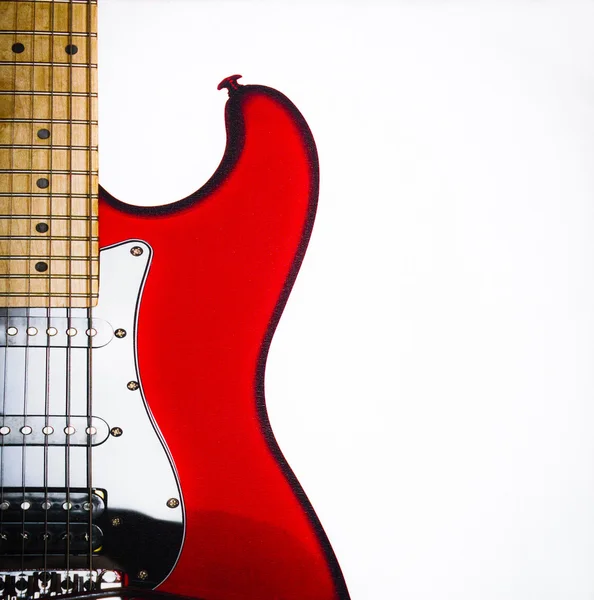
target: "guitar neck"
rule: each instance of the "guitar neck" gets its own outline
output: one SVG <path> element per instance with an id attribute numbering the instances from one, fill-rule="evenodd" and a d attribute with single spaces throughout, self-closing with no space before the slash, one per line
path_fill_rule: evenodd
<path id="1" fill-rule="evenodd" d="M 0 4 L 0 307 L 89 307 L 96 304 L 98 293 L 98 221 L 97 82 L 97 0 L 43 1 L 2 0 Z"/>

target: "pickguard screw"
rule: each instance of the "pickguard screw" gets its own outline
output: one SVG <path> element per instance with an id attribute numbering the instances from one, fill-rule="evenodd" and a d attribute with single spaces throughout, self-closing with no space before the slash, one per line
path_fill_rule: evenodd
<path id="1" fill-rule="evenodd" d="M 167 506 L 170 508 L 176 508 L 179 506 L 180 502 L 177 498 L 170 498 L 167 502 Z"/>
<path id="2" fill-rule="evenodd" d="M 146 580 L 148 577 L 148 572 L 145 570 L 140 570 L 137 575 L 138 579 L 142 580 Z"/>
<path id="3" fill-rule="evenodd" d="M 135 246 L 131 248 L 130 252 L 133 256 L 137 257 L 142 255 L 143 254 L 143 250 L 142 248 L 138 246 Z"/>
<path id="4" fill-rule="evenodd" d="M 123 430 L 119 427 L 113 427 L 110 432 L 113 437 L 119 437 L 123 434 Z"/>
<path id="5" fill-rule="evenodd" d="M 120 329 L 116 329 L 116 330 L 114 333 L 116 337 L 121 339 L 122 338 L 126 337 L 127 333 L 125 329 L 119 328 Z"/>
<path id="6" fill-rule="evenodd" d="M 134 381 L 130 381 L 129 383 L 128 381 L 127 388 L 131 391 L 135 391 L 139 389 L 139 385 L 138 382 Z"/>
<path id="7" fill-rule="evenodd" d="M 111 525 L 114 527 L 118 527 L 122 525 L 122 519 L 119 517 L 115 517 L 111 519 Z"/>

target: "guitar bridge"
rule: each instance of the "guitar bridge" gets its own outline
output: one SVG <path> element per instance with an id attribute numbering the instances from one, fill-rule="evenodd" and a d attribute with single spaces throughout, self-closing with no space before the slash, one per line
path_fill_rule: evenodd
<path id="1" fill-rule="evenodd" d="M 22 571 L 0 571 L 0 600 L 32 599 L 50 597 L 67 594 L 114 589 L 122 587 L 124 580 L 124 575 L 121 571 L 101 570 L 90 570 Z"/>

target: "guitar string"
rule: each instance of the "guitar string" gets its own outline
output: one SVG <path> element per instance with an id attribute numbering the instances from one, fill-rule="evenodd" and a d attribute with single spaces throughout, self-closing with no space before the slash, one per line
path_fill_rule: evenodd
<path id="1" fill-rule="evenodd" d="M 3 375 L 2 421 L 2 431 L 6 432 L 6 406 L 8 387 L 8 365 L 9 353 L 8 332 L 11 327 L 11 312 L 9 306 L 6 309 L 6 325 L 4 354 Z M 4 483 L 5 477 L 5 437 L 10 434 L 5 433 L 1 435 L 2 453 L 0 464 L 0 500 L 2 508 L 0 511 L 0 536 L 3 542 L 9 538 L 4 530 L 4 513 L 10 506 L 5 504 L 5 487 Z M 13 222 L 12 215 L 14 211 L 13 203 L 14 181 L 14 174 L 10 174 L 10 185 L 8 229 L 9 238 L 11 237 Z M 12 86 L 13 96 L 13 113 L 16 114 L 16 97 L 17 60 L 15 57 Z M 15 2 L 14 9 L 14 31 L 16 32 L 18 28 L 18 16 L 19 4 Z M 15 145 L 15 125 L 13 122 L 11 130 L 11 144 Z M 14 169 L 14 151 L 10 153 L 10 166 L 12 172 Z M 8 259 L 8 268 L 9 274 L 12 274 L 12 260 Z M 17 41 L 17 33 L 13 34 L 13 48 Z M 9 292 L 11 287 L 11 278 L 9 278 L 6 285 Z M 8 300 L 6 304 L 11 304 Z M 12 249 L 11 245 L 8 247 Z"/>
<path id="2" fill-rule="evenodd" d="M 87 350 L 87 479 L 89 510 L 88 548 L 89 560 L 89 590 L 93 590 L 93 453 L 93 437 L 92 433 L 93 409 L 93 349 L 92 345 L 93 336 L 89 334 Z M 89 217 L 87 224 L 89 258 L 88 267 L 87 291 L 89 291 L 88 332 L 92 334 L 93 326 L 93 241 L 93 195 L 94 191 L 93 180 L 93 155 L 89 149 L 87 156 L 87 191 L 88 195 L 87 208 L 87 213 Z M 86 4 L 87 20 L 87 34 L 85 42 L 86 48 L 86 61 L 89 65 L 87 71 L 87 92 L 93 92 L 93 71 L 90 65 L 93 61 L 91 35 L 93 28 L 92 2 L 88 0 Z M 92 133 L 93 129 L 92 125 L 86 125 L 87 142 L 90 149 L 93 145 Z M 87 99 L 87 119 L 92 118 L 93 101 L 90 95 Z"/>
<path id="3" fill-rule="evenodd" d="M 49 436 L 51 431 L 50 426 L 50 403 L 51 365 L 52 354 L 50 330 L 53 326 L 52 296 L 53 272 L 52 250 L 53 220 L 52 216 L 53 208 L 53 201 L 52 186 L 50 190 L 45 210 L 48 214 L 49 237 L 48 266 L 48 305 L 46 309 L 47 321 L 46 337 L 47 341 L 46 355 L 45 390 L 45 405 L 44 409 L 46 430 L 49 434 L 44 436 L 43 476 L 44 492 L 44 549 L 43 553 L 44 573 L 44 586 L 48 585 L 47 576 L 49 533 L 48 512 L 51 507 L 49 500 Z M 48 173 L 53 180 L 53 151 L 55 131 L 53 125 L 54 98 L 53 93 L 54 89 L 55 31 L 55 3 L 52 3 L 49 11 L 50 21 L 50 88 L 48 117 L 50 122 L 48 128 L 50 132 L 49 147 Z"/>
<path id="4" fill-rule="evenodd" d="M 24 356 L 23 385 L 23 427 L 29 427 L 28 422 L 30 343 L 29 335 L 31 324 L 31 279 L 30 275 L 27 279 L 27 300 Z M 27 500 L 27 461 L 28 435 L 25 429 L 21 430 L 22 436 L 22 497 L 21 510 L 22 516 L 21 545 L 21 571 L 25 570 L 25 552 L 29 534 L 26 530 L 27 512 L 30 505 Z M 36 45 L 34 36 L 31 36 L 30 41 L 31 64 L 29 81 L 32 92 L 35 88 L 35 67 Z M 32 214 L 33 204 L 33 174 L 27 178 L 30 193 L 27 199 L 28 214 Z M 33 2 L 32 23 L 34 28 L 36 16 L 37 3 Z M 33 164 L 33 140 L 28 154 L 31 165 Z M 32 244 L 31 235 L 29 235 L 28 245 L 28 255 L 32 256 Z M 34 114 L 34 98 L 32 98 L 30 109 L 31 119 Z M 31 221 L 28 221 L 29 234 L 31 234 Z M 30 272 L 32 260 L 28 261 Z"/>
<path id="5" fill-rule="evenodd" d="M 66 517 L 67 521 L 66 534 L 66 592 L 70 592 L 71 520 L 70 516 L 71 498 L 71 492 L 70 488 L 71 480 L 70 466 L 71 452 L 70 436 L 66 435 L 66 445 L 65 449 L 66 459 L 65 464 L 66 474 Z M 70 93 L 68 97 L 68 118 L 72 120 L 73 112 L 73 69 L 72 65 L 73 55 L 72 51 L 73 41 L 72 33 L 73 29 L 73 0 L 68 0 L 68 44 L 70 48 L 68 55 L 68 77 Z M 72 390 L 72 335 L 67 335 L 66 362 L 67 369 L 66 378 L 66 422 L 67 432 L 72 426 L 71 416 Z M 73 333 L 72 314 L 72 262 L 71 258 L 67 261 L 68 283 L 67 327 Z M 68 206 L 67 216 L 68 235 L 72 236 L 72 222 L 69 218 L 72 213 L 72 190 L 73 176 L 71 170 L 68 176 L 68 187 L 69 195 L 67 200 Z M 68 168 L 72 169 L 73 164 L 72 137 L 72 126 L 68 126 Z M 72 258 L 72 241 L 70 236 L 68 243 L 68 256 Z"/>

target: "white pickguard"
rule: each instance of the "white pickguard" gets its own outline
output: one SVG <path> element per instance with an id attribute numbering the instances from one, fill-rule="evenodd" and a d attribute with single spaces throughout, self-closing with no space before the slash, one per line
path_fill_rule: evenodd
<path id="1" fill-rule="evenodd" d="M 107 322 L 113 331 L 123 330 L 127 333 L 122 337 L 113 336 L 108 343 L 92 350 L 92 415 L 104 420 L 110 429 L 119 428 L 123 433 L 118 436 L 109 435 L 105 441 L 92 449 L 92 487 L 107 490 L 108 508 L 142 513 L 162 522 L 171 522 L 183 526 L 183 503 L 174 465 L 145 401 L 136 359 L 136 337 L 138 310 L 145 279 L 148 275 L 152 251 L 149 244 L 132 239 L 102 250 L 100 257 L 100 290 L 98 306 L 92 309 L 92 318 Z M 70 415 L 87 415 L 89 348 L 74 347 L 69 350 L 61 347 L 46 348 L 32 345 L 28 347 L 0 347 L 0 388 L 2 415 L 66 415 L 67 381 L 70 388 Z M 9 488 L 61 488 L 88 488 L 87 446 L 4 446 L 0 447 L 2 466 L 2 487 Z M 52 308 L 51 317 L 64 323 L 66 310 Z M 29 315 L 42 318 L 47 316 L 46 309 L 30 309 Z M 87 309 L 71 309 L 71 317 L 87 317 Z M 129 382 L 139 382 L 139 389 L 129 389 Z M 70 470 L 66 471 L 66 453 L 69 453 Z M 66 364 L 69 351 L 71 368 Z M 76 334 L 84 337 L 84 330 Z"/>

